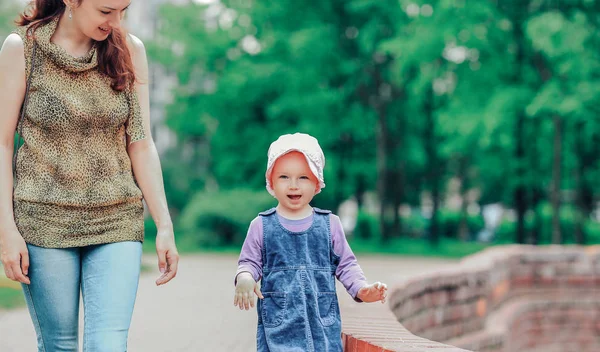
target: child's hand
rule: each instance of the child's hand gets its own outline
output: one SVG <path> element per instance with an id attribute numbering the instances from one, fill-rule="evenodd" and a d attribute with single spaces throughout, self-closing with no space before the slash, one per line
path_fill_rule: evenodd
<path id="1" fill-rule="evenodd" d="M 247 272 L 238 273 L 234 300 L 234 306 L 239 306 L 240 309 L 248 310 L 254 307 L 254 297 L 251 293 L 255 293 L 260 299 L 264 299 L 259 286 L 257 282 L 255 282 L 251 274 Z"/>
<path id="2" fill-rule="evenodd" d="M 357 298 L 358 298 L 364 302 L 370 303 L 371 302 L 381 301 L 384 304 L 387 296 L 387 285 L 383 283 L 379 282 L 374 283 L 366 286 L 360 289 L 357 294 Z"/>

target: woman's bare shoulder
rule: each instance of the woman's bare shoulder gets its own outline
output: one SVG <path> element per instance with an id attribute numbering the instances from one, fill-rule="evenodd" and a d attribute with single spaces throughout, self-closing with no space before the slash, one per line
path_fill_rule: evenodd
<path id="1" fill-rule="evenodd" d="M 24 53 L 24 43 L 22 37 L 15 33 L 11 33 L 5 40 L 2 46 L 1 55 L 5 55 L 12 56 L 16 58 L 22 58 Z"/>
<path id="2" fill-rule="evenodd" d="M 134 56 L 138 56 L 140 55 L 145 56 L 145 47 L 143 41 L 136 36 L 130 33 L 127 36 L 127 43 L 133 55 Z"/>
<path id="3" fill-rule="evenodd" d="M 0 51 L 0 68 L 3 72 L 3 74 L 24 74 L 25 70 L 25 63 L 24 56 L 25 46 L 22 38 L 18 34 L 12 33 L 5 40 Z"/>

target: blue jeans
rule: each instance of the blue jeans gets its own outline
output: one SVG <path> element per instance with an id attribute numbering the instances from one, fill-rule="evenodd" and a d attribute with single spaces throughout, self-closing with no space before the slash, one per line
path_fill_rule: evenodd
<path id="1" fill-rule="evenodd" d="M 140 272 L 142 248 L 141 242 L 121 242 L 77 248 L 55 249 L 38 247 L 28 244 L 30 261 L 29 276 L 31 285 L 23 285 L 25 297 L 37 336 L 38 352 L 78 352 L 78 323 L 80 291 L 83 298 L 84 316 L 83 351 L 88 352 L 123 352 L 127 350 L 127 338 L 137 291 Z"/>

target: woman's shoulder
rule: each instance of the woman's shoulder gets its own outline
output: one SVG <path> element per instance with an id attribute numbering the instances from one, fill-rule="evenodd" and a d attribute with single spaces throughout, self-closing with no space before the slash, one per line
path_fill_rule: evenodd
<path id="1" fill-rule="evenodd" d="M 144 45 L 141 39 L 132 34 L 128 33 L 127 36 L 127 46 L 131 55 L 132 61 L 135 68 L 136 75 L 141 78 L 141 82 L 146 82 L 148 75 L 148 64 Z"/>
<path id="2" fill-rule="evenodd" d="M 133 55 L 137 55 L 141 53 L 145 53 L 145 48 L 144 44 L 142 40 L 136 36 L 128 32 L 127 37 L 127 44 L 129 47 Z"/>
<path id="3" fill-rule="evenodd" d="M 23 52 L 26 38 L 26 30 L 21 30 L 20 27 L 12 33 L 7 36 L 1 48 L 8 50 L 13 51 L 19 51 Z"/>
<path id="4" fill-rule="evenodd" d="M 32 29 L 32 24 L 28 24 L 30 25 L 24 25 L 15 27 L 9 37 L 17 38 L 18 37 L 26 48 L 32 45 L 32 44 L 34 40 L 34 32 Z"/>
<path id="5" fill-rule="evenodd" d="M 2 45 L 2 48 L 0 52 L 0 56 L 10 59 L 20 59 L 24 57 L 25 48 L 24 39 L 17 33 L 12 33 L 7 37 Z M 20 62 L 23 60 L 9 60 L 9 62 Z"/>

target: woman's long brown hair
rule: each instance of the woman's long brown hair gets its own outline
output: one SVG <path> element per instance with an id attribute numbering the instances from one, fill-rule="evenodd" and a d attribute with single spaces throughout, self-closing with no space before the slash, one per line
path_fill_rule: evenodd
<path id="1" fill-rule="evenodd" d="M 136 79 L 135 74 L 135 69 L 132 60 L 131 54 L 127 46 L 126 39 L 126 34 L 120 29 L 113 29 L 111 33 L 106 40 L 97 43 L 98 65 L 99 70 L 111 78 L 111 88 L 116 91 L 122 91 L 128 88 L 132 88 Z M 28 26 L 29 24 L 32 34 L 40 26 L 50 22 L 64 13 L 66 6 L 62 0 L 32 0 L 27 8 L 20 16 L 16 23 L 21 26 Z M 83 0 L 78 0 L 79 5 Z"/>

